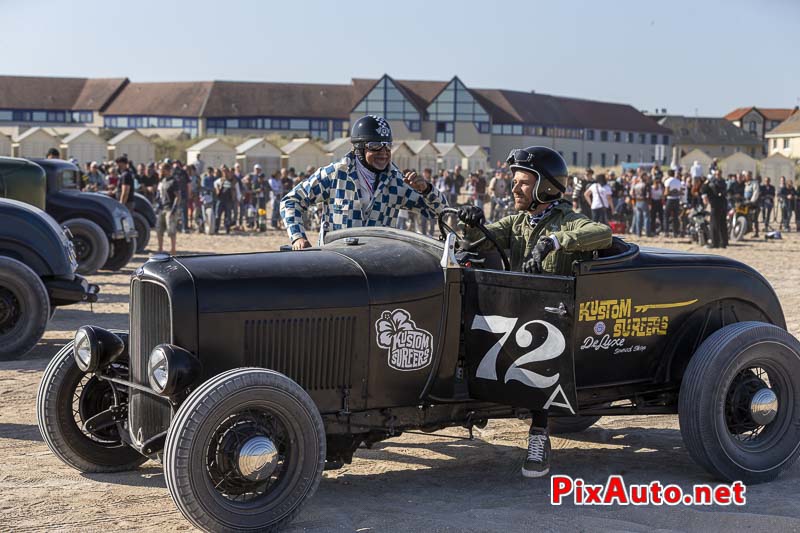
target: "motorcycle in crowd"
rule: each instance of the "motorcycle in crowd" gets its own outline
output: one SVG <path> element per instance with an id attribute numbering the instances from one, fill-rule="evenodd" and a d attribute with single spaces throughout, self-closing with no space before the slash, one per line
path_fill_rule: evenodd
<path id="1" fill-rule="evenodd" d="M 692 240 L 700 246 L 704 246 L 711 241 L 710 225 L 708 218 L 710 213 L 700 206 L 696 206 L 688 209 L 688 232 Z"/>
<path id="2" fill-rule="evenodd" d="M 727 218 L 730 231 L 730 241 L 738 242 L 743 239 L 746 234 L 750 232 L 756 222 L 757 210 L 755 205 L 751 202 L 737 202 L 734 207 L 729 210 Z"/>

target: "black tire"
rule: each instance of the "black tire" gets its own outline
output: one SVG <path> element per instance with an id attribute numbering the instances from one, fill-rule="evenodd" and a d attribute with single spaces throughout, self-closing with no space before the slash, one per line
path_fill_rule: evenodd
<path id="1" fill-rule="evenodd" d="M 326 435 L 318 409 L 307 393 L 296 383 L 281 373 L 258 368 L 241 368 L 225 372 L 209 380 L 192 393 L 179 409 L 168 432 L 164 450 L 164 468 L 166 484 L 177 507 L 193 525 L 205 531 L 271 531 L 279 529 L 292 520 L 303 504 L 315 491 L 321 478 L 326 458 Z M 232 446 L 225 440 L 232 432 L 239 443 L 264 435 L 278 443 L 273 469 L 263 481 L 249 481 L 230 463 Z M 238 498 L 252 498 L 245 502 L 232 501 Z M 220 463 L 227 464 L 231 468 L 221 468 Z M 250 431 L 243 437 L 240 431 Z"/>
<path id="2" fill-rule="evenodd" d="M 747 232 L 748 228 L 748 221 L 746 217 L 742 215 L 734 217 L 731 222 L 730 236 L 730 240 L 737 242 L 742 240 Z"/>
<path id="3" fill-rule="evenodd" d="M 102 228 L 92 221 L 85 219 L 72 219 L 65 221 L 62 225 L 67 227 L 71 232 L 78 262 L 77 273 L 84 275 L 90 275 L 96 273 L 105 263 L 109 255 L 109 242 Z"/>
<path id="4" fill-rule="evenodd" d="M 709 242 L 707 235 L 707 228 L 704 224 L 698 228 L 696 238 L 697 236 L 697 242 L 700 247 L 706 246 Z"/>
<path id="5" fill-rule="evenodd" d="M 43 282 L 35 272 L 22 262 L 6 257 L 0 257 L 0 360 L 12 360 L 20 357 L 32 349 L 42 337 L 48 322 L 50 310 L 49 298 Z"/>
<path id="6" fill-rule="evenodd" d="M 578 433 L 584 431 L 596 423 L 602 417 L 598 416 L 566 416 L 562 417 L 548 417 L 548 427 L 550 434 L 557 435 L 561 434 Z"/>
<path id="7" fill-rule="evenodd" d="M 82 430 L 82 422 L 107 407 L 110 385 L 92 376 L 86 376 L 76 365 L 72 354 L 73 346 L 72 340 L 58 352 L 45 369 L 37 396 L 37 416 L 40 433 L 51 451 L 66 464 L 82 472 L 103 473 L 126 471 L 136 468 L 149 459 L 119 440 L 116 428 L 105 429 L 101 434 L 91 434 Z"/>
<path id="8" fill-rule="evenodd" d="M 151 228 L 146 218 L 141 214 L 135 211 L 132 215 L 134 220 L 134 224 L 137 234 L 136 243 L 137 241 L 136 252 L 139 253 L 143 253 L 149 243 L 151 235 Z"/>
<path id="9" fill-rule="evenodd" d="M 774 325 L 758 322 L 741 322 L 721 328 L 706 339 L 691 359 L 684 375 L 679 396 L 679 418 L 682 437 L 692 458 L 717 478 L 728 481 L 740 480 L 749 485 L 773 480 L 794 463 L 800 453 L 800 426 L 796 422 L 800 415 L 800 342 L 786 331 Z M 753 419 L 748 407 L 754 393 L 767 387 L 777 399 L 777 409 L 773 420 L 760 425 Z"/>
<path id="10" fill-rule="evenodd" d="M 112 241 L 110 253 L 107 260 L 102 268 L 103 270 L 116 271 L 120 270 L 126 266 L 131 260 L 136 252 L 137 242 L 136 237 L 129 240 L 121 239 Z"/>

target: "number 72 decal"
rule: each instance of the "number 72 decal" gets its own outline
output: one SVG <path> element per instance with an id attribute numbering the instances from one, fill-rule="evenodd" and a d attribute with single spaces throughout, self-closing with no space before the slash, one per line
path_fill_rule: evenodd
<path id="1" fill-rule="evenodd" d="M 527 330 L 528 325 L 539 324 L 546 328 L 546 336 L 544 342 L 536 348 L 527 352 L 515 360 L 505 373 L 503 382 L 516 381 L 533 388 L 546 389 L 558 384 L 560 374 L 556 373 L 550 377 L 520 367 L 525 364 L 549 360 L 557 358 L 564 352 L 566 345 L 565 339 L 560 330 L 548 322 L 541 320 L 530 320 L 516 329 L 515 342 L 521 348 L 529 348 L 533 341 L 533 335 Z M 497 370 L 497 359 L 501 350 L 515 329 L 519 318 L 494 315 L 475 315 L 471 326 L 471 330 L 480 330 L 501 335 L 500 339 L 490 348 L 479 363 L 475 377 L 498 381 Z M 560 384 L 558 385 L 544 407 L 546 409 L 552 405 L 567 408 L 574 413 Z M 566 403 L 557 403 L 553 401 L 559 392 Z"/>

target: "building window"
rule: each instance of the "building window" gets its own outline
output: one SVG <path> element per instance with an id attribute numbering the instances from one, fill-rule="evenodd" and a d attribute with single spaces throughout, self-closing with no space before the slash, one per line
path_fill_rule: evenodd
<path id="1" fill-rule="evenodd" d="M 772 142 L 772 148 L 775 149 L 777 148 L 777 139 L 773 139 Z"/>
<path id="2" fill-rule="evenodd" d="M 490 123 L 488 122 L 477 122 L 476 121 L 475 126 L 479 133 L 490 133 Z"/>
<path id="3" fill-rule="evenodd" d="M 608 140 L 608 131 L 601 131 L 600 134 L 600 140 L 604 142 L 607 142 Z"/>
<path id="4" fill-rule="evenodd" d="M 347 136 L 349 128 L 349 123 L 345 123 L 345 121 L 341 120 L 333 120 L 332 123 L 333 137 L 338 138 Z"/>
<path id="5" fill-rule="evenodd" d="M 653 146 L 654 145 L 658 144 L 658 136 L 655 134 L 651 134 L 650 138 L 650 142 Z"/>
<path id="6" fill-rule="evenodd" d="M 614 142 L 621 142 L 621 132 L 614 132 L 613 134 L 613 138 Z"/>
<path id="7" fill-rule="evenodd" d="M 618 166 L 619 164 L 619 154 L 617 153 L 615 153 L 613 159 L 613 164 L 614 166 Z"/>
<path id="8" fill-rule="evenodd" d="M 454 122 L 436 122 L 436 142 L 454 142 Z"/>
<path id="9" fill-rule="evenodd" d="M 586 140 L 594 140 L 595 136 L 595 131 L 592 129 L 587 129 L 585 133 L 586 135 Z"/>
<path id="10" fill-rule="evenodd" d="M 756 121 L 749 121 L 748 124 L 748 128 L 749 132 L 754 133 L 758 132 L 757 131 L 757 125 Z"/>
<path id="11" fill-rule="evenodd" d="M 788 138 L 784 138 L 783 141 L 783 147 L 784 149 L 788 149 L 789 147 L 789 140 Z"/>
<path id="12" fill-rule="evenodd" d="M 578 152 L 574 151 L 572 153 L 572 164 L 573 166 L 577 166 L 578 164 Z"/>
<path id="13" fill-rule="evenodd" d="M 0 110 L 0 121 L 9 121 L 13 120 L 13 115 L 14 115 L 12 111 Z"/>
<path id="14" fill-rule="evenodd" d="M 630 132 L 628 132 L 627 135 L 627 142 L 630 143 L 634 143 L 634 133 Z"/>
<path id="15" fill-rule="evenodd" d="M 491 130 L 492 134 L 499 135 L 523 135 L 523 126 L 519 124 L 492 124 Z"/>
<path id="16" fill-rule="evenodd" d="M 593 162 L 592 152 L 588 152 L 586 162 L 587 160 L 587 167 L 591 167 Z"/>
<path id="17" fill-rule="evenodd" d="M 669 145 L 669 135 L 663 135 L 662 138 L 662 144 L 667 145 Z"/>
<path id="18" fill-rule="evenodd" d="M 626 162 L 630 163 L 632 161 L 632 157 L 631 154 L 627 154 L 626 157 Z"/>
<path id="19" fill-rule="evenodd" d="M 645 144 L 646 142 L 646 134 L 642 133 L 640 133 L 639 136 L 639 144 Z"/>
<path id="20" fill-rule="evenodd" d="M 606 153 L 601 153 L 601 166 L 604 167 L 606 166 Z"/>
<path id="21" fill-rule="evenodd" d="M 770 129 L 777 127 L 779 125 L 780 121 L 774 121 L 774 120 L 770 122 Z"/>
<path id="22" fill-rule="evenodd" d="M 419 113 L 416 109 L 403 95 L 394 83 L 385 75 L 355 108 L 354 112 L 366 114 L 375 114 L 383 117 L 389 120 L 402 120 L 415 122 L 419 122 L 421 118 Z"/>
<path id="23" fill-rule="evenodd" d="M 430 120 L 435 121 L 480 122 L 489 122 L 488 114 L 473 97 L 473 96 L 458 78 L 452 80 L 428 107 L 427 110 Z"/>

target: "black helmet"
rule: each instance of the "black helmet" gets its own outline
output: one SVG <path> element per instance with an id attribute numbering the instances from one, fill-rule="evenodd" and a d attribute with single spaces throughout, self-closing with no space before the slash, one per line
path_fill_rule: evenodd
<path id="1" fill-rule="evenodd" d="M 366 115 L 355 122 L 352 127 L 351 134 L 351 141 L 353 144 L 370 142 L 392 142 L 392 134 L 391 129 L 387 121 L 382 117 L 371 115 Z"/>
<path id="2" fill-rule="evenodd" d="M 559 199 L 566 190 L 568 179 L 568 173 L 567 164 L 559 153 L 549 148 L 541 146 L 533 146 L 523 149 L 515 149 L 511 151 L 506 161 L 509 165 L 510 170 L 520 170 L 534 173 L 538 178 L 534 191 L 532 208 L 539 204 L 552 202 Z"/>

